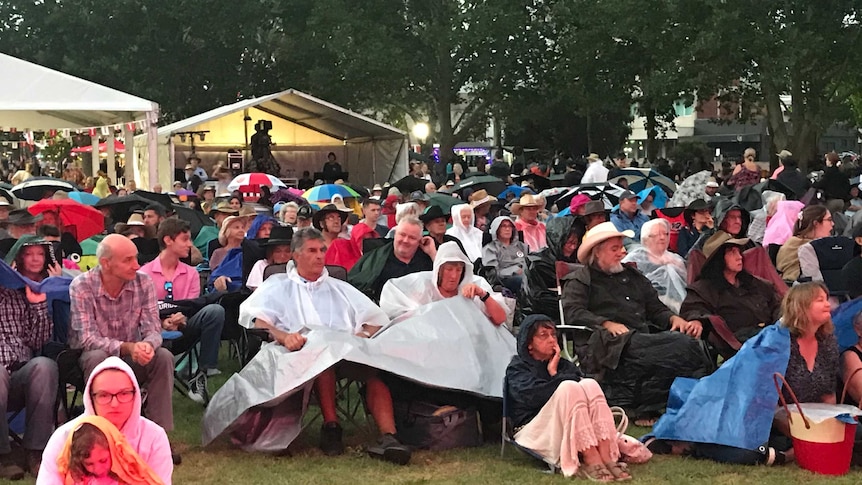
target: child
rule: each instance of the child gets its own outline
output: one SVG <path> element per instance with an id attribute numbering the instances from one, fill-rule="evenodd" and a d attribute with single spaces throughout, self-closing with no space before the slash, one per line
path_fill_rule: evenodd
<path id="1" fill-rule="evenodd" d="M 64 485 L 164 485 L 162 481 L 128 443 L 122 433 L 107 420 L 99 416 L 85 416 L 78 419 L 79 424 L 68 437 L 63 451 L 57 460 L 57 470 Z"/>

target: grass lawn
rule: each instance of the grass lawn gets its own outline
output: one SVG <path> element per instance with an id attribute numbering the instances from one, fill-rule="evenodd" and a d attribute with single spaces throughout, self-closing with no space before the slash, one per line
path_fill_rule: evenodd
<path id="1" fill-rule="evenodd" d="M 205 449 L 200 445 L 200 425 L 204 408 L 175 392 L 174 401 L 176 428 L 170 435 L 171 441 L 183 457 L 183 463 L 174 469 L 173 482 L 179 484 L 390 484 L 449 483 L 477 484 L 482 483 L 496 484 L 569 483 L 562 475 L 547 475 L 535 462 L 512 447 L 507 447 L 505 457 L 501 459 L 499 444 L 479 448 L 433 452 L 422 451 L 415 453 L 410 465 L 402 467 L 367 458 L 361 446 L 375 437 L 345 424 L 345 439 L 348 449 L 344 456 L 333 458 L 323 456 L 316 448 L 319 421 L 308 428 L 291 447 L 290 453 L 281 456 L 247 453 L 233 447 L 223 438 Z M 721 465 L 713 462 L 674 457 L 655 457 L 649 464 L 633 466 L 634 484 L 709 484 L 732 485 L 813 483 L 852 484 L 862 482 L 862 472 L 854 470 L 846 476 L 835 478 L 816 476 L 793 465 L 771 468 Z M 226 381 L 228 375 L 238 369 L 238 364 L 223 351 L 221 357 L 222 375 L 210 379 L 210 389 L 214 391 Z M 643 428 L 630 428 L 629 434 L 640 435 L 647 431 Z M 34 483 L 29 477 L 20 483 Z"/>

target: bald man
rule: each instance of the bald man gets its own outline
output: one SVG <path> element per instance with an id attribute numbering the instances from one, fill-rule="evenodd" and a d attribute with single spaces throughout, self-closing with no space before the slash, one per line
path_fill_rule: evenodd
<path id="1" fill-rule="evenodd" d="M 69 340 L 71 348 L 84 350 L 80 362 L 87 379 L 94 368 L 109 356 L 118 356 L 130 365 L 147 393 L 145 408 L 147 417 L 169 432 L 173 429 L 172 397 L 173 377 L 173 360 L 171 352 L 162 347 L 161 328 L 154 286 L 149 276 L 138 271 L 137 250 L 133 242 L 117 233 L 105 237 L 95 250 L 99 265 L 74 279 L 70 287 L 71 313 Z"/>

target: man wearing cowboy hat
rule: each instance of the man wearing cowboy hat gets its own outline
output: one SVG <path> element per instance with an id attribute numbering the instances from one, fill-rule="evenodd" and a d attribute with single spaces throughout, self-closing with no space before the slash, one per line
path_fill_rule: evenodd
<path id="1" fill-rule="evenodd" d="M 590 153 L 587 159 L 588 163 L 588 166 L 581 180 L 581 184 L 590 183 L 605 183 L 608 179 L 609 170 L 603 165 L 603 162 L 597 153 Z"/>
<path id="2" fill-rule="evenodd" d="M 532 194 L 525 193 L 520 198 L 518 202 L 512 204 L 511 209 L 511 213 L 519 217 L 515 222 L 516 229 L 523 233 L 524 241 L 532 253 L 540 250 L 547 246 L 546 237 L 546 225 L 538 220 L 538 214 L 544 204 L 541 198 Z"/>
<path id="3" fill-rule="evenodd" d="M 473 208 L 475 217 L 475 226 L 482 231 L 485 232 L 489 225 L 488 217 L 487 217 L 491 207 L 491 203 L 495 198 L 490 196 L 484 188 L 471 193 L 469 200 L 470 204 Z"/>
<path id="4" fill-rule="evenodd" d="M 466 254 L 460 240 L 452 235 L 446 234 L 446 231 L 449 218 L 448 214 L 444 213 L 441 207 L 435 205 L 427 208 L 423 214 L 419 216 L 419 220 L 423 223 L 427 233 L 433 240 L 437 248 L 442 244 L 449 241 L 456 242 Z"/>
<path id="5" fill-rule="evenodd" d="M 666 404 L 670 386 L 676 377 L 701 377 L 711 372 L 711 361 L 698 340 L 703 329 L 700 321 L 687 321 L 675 314 L 659 301 L 657 293 L 648 279 L 635 269 L 621 264 L 626 252 L 622 240 L 635 236 L 631 230 L 619 232 L 612 222 L 605 222 L 588 231 L 578 250 L 578 260 L 584 264 L 567 277 L 562 296 L 566 322 L 591 328 L 594 332 L 590 340 L 585 361 L 592 372 L 603 373 L 602 383 L 610 405 L 620 405 L 637 418 L 654 418 Z"/>
<path id="6" fill-rule="evenodd" d="M 371 190 L 371 195 L 378 198 L 382 197 L 383 191 L 383 187 L 379 184 L 374 184 L 374 185 Z"/>
<path id="7" fill-rule="evenodd" d="M 26 209 L 17 209 L 10 212 L 7 219 L 4 221 L 8 235 L 4 238 L 0 239 L 0 257 L 5 257 L 8 252 L 19 238 L 25 235 L 36 235 L 36 223 L 42 220 L 42 214 L 34 216 Z"/>
<path id="8" fill-rule="evenodd" d="M 603 202 L 599 200 L 591 200 L 584 205 L 582 215 L 584 219 L 586 230 L 589 230 L 601 223 L 609 221 Z"/>
<path id="9" fill-rule="evenodd" d="M 713 229 L 714 223 L 709 205 L 705 200 L 700 199 L 696 199 L 689 204 L 684 211 L 683 215 L 687 225 L 679 231 L 677 242 L 677 251 L 681 256 L 686 257 L 688 253 L 700 237 L 701 233 L 706 229 Z"/>
<path id="10" fill-rule="evenodd" d="M 642 213 L 638 205 L 638 195 L 631 191 L 627 190 L 619 196 L 619 205 L 617 209 L 611 212 L 610 220 L 619 231 L 631 231 L 634 235 L 634 240 L 640 240 L 640 231 L 643 224 L 649 220 L 649 217 Z"/>
<path id="11" fill-rule="evenodd" d="M 324 238 L 326 247 L 329 247 L 334 240 L 341 234 L 342 228 L 347 220 L 348 215 L 345 211 L 341 210 L 334 204 L 327 204 L 314 214 L 313 219 L 313 226 L 321 232 Z"/>

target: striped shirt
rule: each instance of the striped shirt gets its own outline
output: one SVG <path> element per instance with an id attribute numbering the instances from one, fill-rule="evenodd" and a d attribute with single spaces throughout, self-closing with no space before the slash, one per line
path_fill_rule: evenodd
<path id="1" fill-rule="evenodd" d="M 8 369 L 16 363 L 25 363 L 33 357 L 51 337 L 52 327 L 45 301 L 34 305 L 28 301 L 24 291 L 5 288 L 0 288 L 0 363 Z"/>
<path id="2" fill-rule="evenodd" d="M 71 348 L 90 350 L 103 350 L 109 354 L 118 356 L 122 342 L 149 342 L 156 351 L 162 344 L 161 329 L 153 283 L 148 275 L 138 272 L 135 279 L 125 283 L 118 296 L 114 299 L 104 289 L 101 278 L 101 267 L 96 267 L 74 279 L 70 287 L 71 309 L 71 318 L 69 332 L 69 341 Z"/>

